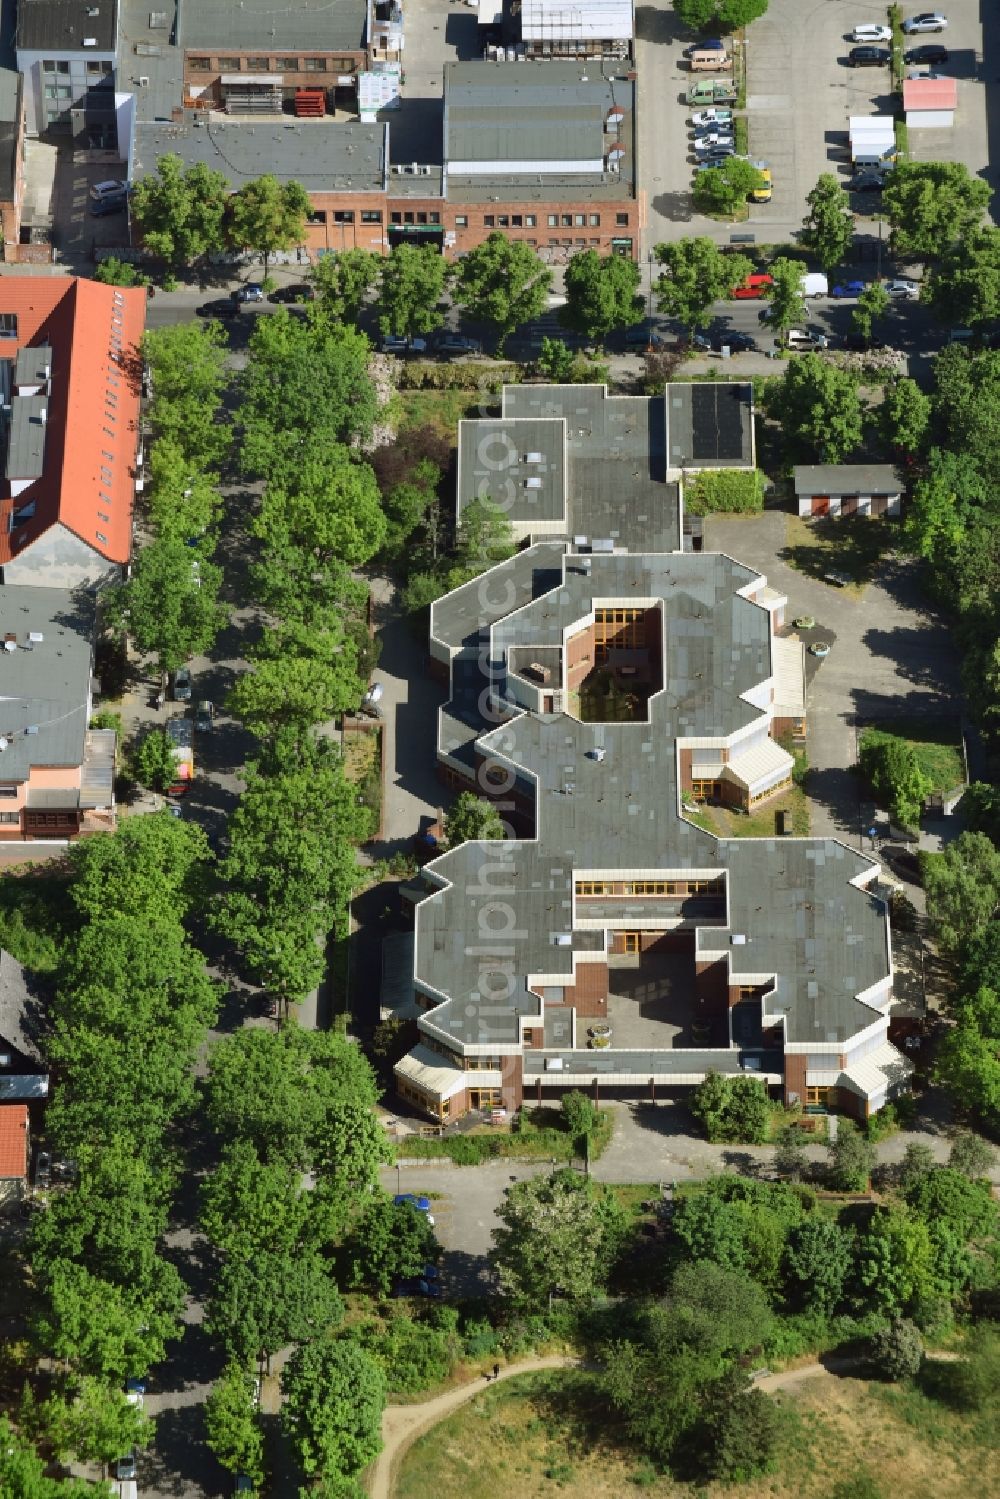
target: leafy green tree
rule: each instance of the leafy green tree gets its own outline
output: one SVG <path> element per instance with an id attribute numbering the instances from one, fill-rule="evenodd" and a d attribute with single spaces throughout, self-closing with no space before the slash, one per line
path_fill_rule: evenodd
<path id="1" fill-rule="evenodd" d="M 465 791 L 460 793 L 445 819 L 445 836 L 450 847 L 455 847 L 462 843 L 487 839 L 502 839 L 504 835 L 504 826 L 502 818 L 493 804 L 472 792 Z"/>
<path id="2" fill-rule="evenodd" d="M 755 1281 L 744 1274 L 707 1260 L 681 1263 L 672 1276 L 664 1312 L 674 1322 L 670 1337 L 692 1349 L 719 1357 L 742 1356 L 766 1343 L 773 1329 L 774 1318 L 766 1293 Z"/>
<path id="3" fill-rule="evenodd" d="M 739 1075 L 732 1078 L 725 1126 L 728 1138 L 738 1143 L 761 1144 L 766 1140 L 770 1117 L 770 1111 L 766 1087 L 750 1075 Z"/>
<path id="4" fill-rule="evenodd" d="M 951 1399 L 960 1409 L 974 1411 L 995 1408 L 1000 1387 L 1000 1339 L 995 1324 L 983 1324 L 971 1329 L 966 1341 L 965 1357 L 949 1369 L 949 1391 Z"/>
<path id="5" fill-rule="evenodd" d="M 437 1258 L 439 1247 L 427 1215 L 406 1204 L 397 1204 L 385 1194 L 379 1194 L 368 1204 L 348 1235 L 343 1247 L 343 1253 L 348 1266 L 348 1282 L 355 1287 L 372 1287 L 379 1295 L 388 1296 L 397 1281 L 421 1275 L 425 1267 Z"/>
<path id="6" fill-rule="evenodd" d="M 164 813 L 124 819 L 113 834 L 93 836 L 75 842 L 67 852 L 73 875 L 69 896 L 76 913 L 91 922 L 99 922 L 110 913 L 131 912 L 136 919 L 183 918 L 193 904 L 205 897 L 204 865 L 211 855 L 203 829 Z"/>
<path id="7" fill-rule="evenodd" d="M 708 1140 L 714 1143 L 724 1139 L 725 1122 L 731 1096 L 730 1079 L 725 1075 L 709 1070 L 701 1083 L 690 1097 L 689 1106 L 691 1113 L 703 1123 Z"/>
<path id="8" fill-rule="evenodd" d="M 308 1215 L 308 1197 L 302 1190 L 301 1173 L 285 1162 L 262 1163 L 250 1142 L 236 1139 L 225 1151 L 219 1165 L 202 1185 L 200 1219 L 203 1230 L 215 1247 L 226 1253 L 248 1257 L 267 1251 L 291 1251 L 302 1236 Z"/>
<path id="9" fill-rule="evenodd" d="M 357 674 L 349 671 L 346 675 L 337 663 L 300 655 L 259 661 L 253 669 L 240 675 L 226 700 L 229 710 L 253 732 L 263 737 L 281 729 L 305 730 L 357 705 L 359 695 Z"/>
<path id="10" fill-rule="evenodd" d="M 71 1260 L 54 1261 L 45 1274 L 43 1285 L 44 1298 L 33 1321 L 36 1343 L 46 1355 L 62 1361 L 76 1373 L 91 1375 L 106 1383 L 124 1384 L 125 1379 L 164 1360 L 166 1343 L 180 1335 L 180 1313 L 184 1298 L 178 1278 L 149 1295 L 98 1278 Z"/>
<path id="11" fill-rule="evenodd" d="M 765 181 L 760 170 L 745 158 L 733 156 L 721 165 L 696 174 L 693 193 L 694 205 L 701 212 L 719 215 L 732 215 L 739 206 L 745 203 L 752 192 L 763 186 Z"/>
<path id="12" fill-rule="evenodd" d="M 128 581 L 110 590 L 107 601 L 107 619 L 120 638 L 129 635 L 141 652 L 154 656 L 161 672 L 172 672 L 192 656 L 208 650 L 225 621 L 226 611 L 217 598 L 222 579 L 221 568 L 196 556 L 180 540 L 157 538 L 140 551 Z"/>
<path id="13" fill-rule="evenodd" d="M 229 379 L 226 363 L 228 339 L 219 323 L 185 322 L 146 332 L 142 343 L 143 357 L 151 375 L 153 398 L 148 412 L 154 438 L 153 455 L 163 441 L 171 441 L 189 465 L 186 477 L 217 468 L 226 456 L 231 440 L 230 428 L 219 420 L 224 392 Z"/>
<path id="14" fill-rule="evenodd" d="M 122 287 L 148 286 L 149 278 L 130 262 L 121 260 L 114 257 L 109 257 L 100 262 L 94 271 L 94 279 L 104 284 Z"/>
<path id="15" fill-rule="evenodd" d="M 804 354 L 790 363 L 784 375 L 767 379 L 764 384 L 762 401 L 766 414 L 781 426 L 788 459 L 837 463 L 860 444 L 863 433 L 862 408 L 855 377 L 813 354 Z"/>
<path id="16" fill-rule="evenodd" d="M 605 1284 L 624 1228 L 623 1215 L 614 1200 L 595 1187 L 589 1179 L 563 1169 L 546 1178 L 540 1177 L 516 1183 L 507 1190 L 497 1213 L 499 1227 L 494 1230 L 491 1261 L 498 1273 L 502 1293 L 518 1308 L 543 1308 L 553 1295 L 561 1295 L 570 1302 L 585 1303 Z"/>
<path id="17" fill-rule="evenodd" d="M 463 508 L 456 538 L 456 554 L 460 564 L 481 570 L 511 556 L 514 550 L 510 521 L 500 508 L 488 500 L 475 499 Z"/>
<path id="18" fill-rule="evenodd" d="M 917 827 L 923 810 L 925 801 L 933 788 L 933 781 L 922 769 L 913 746 L 906 740 L 879 731 L 867 730 L 862 734 L 860 748 L 860 766 L 871 785 L 876 797 L 889 806 L 893 819 L 904 827 Z"/>
<path id="19" fill-rule="evenodd" d="M 457 273 L 454 291 L 455 301 L 464 308 L 471 319 L 491 324 L 497 330 L 497 354 L 501 354 L 507 339 L 516 327 L 538 317 L 547 307 L 552 275 L 535 252 L 524 241 L 511 240 L 499 232 L 492 232 L 486 240 L 463 257 Z"/>
<path id="20" fill-rule="evenodd" d="M 779 1435 L 778 1415 L 773 1402 L 760 1390 L 751 1386 L 749 1375 L 745 1370 L 733 1368 L 708 1385 L 703 1398 L 700 1431 L 704 1439 L 699 1445 L 699 1466 L 704 1476 L 725 1482 L 747 1481 L 765 1472 L 771 1466 Z"/>
<path id="21" fill-rule="evenodd" d="M 177 764 L 172 743 L 163 729 L 152 727 L 143 735 L 133 758 L 133 766 L 140 784 L 159 792 L 165 791 L 176 778 Z"/>
<path id="22" fill-rule="evenodd" d="M 193 265 L 209 254 L 220 252 L 226 244 L 225 220 L 230 197 L 230 189 L 225 174 L 201 164 L 185 166 L 180 156 L 171 153 L 158 157 L 155 173 L 149 173 L 133 185 L 130 196 L 130 215 L 137 231 L 147 250 L 166 261 L 173 270 L 178 271 Z"/>
<path id="23" fill-rule="evenodd" d="M 877 1208 L 867 1229 L 857 1240 L 857 1259 L 859 1283 L 869 1304 L 894 1314 L 903 1314 L 919 1303 L 933 1285 L 934 1253 L 926 1225 L 918 1216 L 901 1207 Z"/>
<path id="24" fill-rule="evenodd" d="M 198 466 L 191 462 L 186 450 L 173 436 L 163 436 L 153 446 L 149 460 L 150 478 L 145 498 L 150 521 L 157 535 L 186 542 L 193 541 L 215 531 L 221 515 L 222 506 L 219 492 L 209 477 L 198 471 Z"/>
<path id="25" fill-rule="evenodd" d="M 444 314 L 437 308 L 448 280 L 448 264 L 435 247 L 402 244 L 395 247 L 383 263 L 379 292 L 380 324 L 383 333 L 409 337 L 424 335 L 441 326 Z"/>
<path id="26" fill-rule="evenodd" d="M 924 874 L 928 911 L 937 939 L 948 953 L 956 951 L 963 942 L 987 926 L 995 917 L 1000 894 L 1000 851 L 985 834 L 965 831 L 940 853 L 927 856 Z"/>
<path id="27" fill-rule="evenodd" d="M 744 1237 L 745 1222 L 738 1209 L 710 1194 L 705 1193 L 684 1198 L 676 1205 L 672 1222 L 672 1231 L 682 1246 L 686 1257 L 696 1261 L 704 1260 L 731 1270 L 745 1269 L 747 1259 Z"/>
<path id="28" fill-rule="evenodd" d="M 598 1120 L 597 1111 L 591 1099 L 584 1093 L 579 1090 L 572 1090 L 563 1096 L 561 1103 L 561 1111 L 564 1123 L 568 1133 L 576 1142 L 588 1140 L 595 1130 Z"/>
<path id="29" fill-rule="evenodd" d="M 292 316 L 284 309 L 256 320 L 249 342 L 249 358 L 240 378 L 241 409 L 244 437 L 240 456 L 245 473 L 292 486 L 304 454 L 321 455 L 327 447 L 369 437 L 378 411 L 378 399 L 368 371 L 369 345 L 363 334 L 339 324 L 315 305 L 307 308 L 304 316 Z"/>
<path id="30" fill-rule="evenodd" d="M 565 271 L 564 280 L 567 300 L 559 315 L 562 324 L 600 346 L 613 329 L 634 324 L 642 318 L 644 301 L 638 294 L 641 273 L 638 264 L 629 258 L 614 254 L 603 257 L 594 250 L 578 252 L 570 259 Z"/>
<path id="31" fill-rule="evenodd" d="M 1000 473 L 1000 351 L 986 350 L 972 352 L 960 345 L 948 345 L 935 359 L 935 413 L 943 435 L 942 447 L 952 454 L 963 455 L 974 464 L 981 482 L 994 480 Z"/>
<path id="32" fill-rule="evenodd" d="M 9 1499 L 92 1499 L 101 1492 L 86 1479 L 53 1479 L 46 1476 L 46 1464 L 23 1435 L 15 1431 L 6 1415 L 0 1415 L 0 1491 Z M 105 1493 L 111 1492 L 105 1485 Z"/>
<path id="33" fill-rule="evenodd" d="M 935 1169 L 934 1153 L 930 1147 L 920 1142 L 911 1142 L 907 1147 L 898 1171 L 899 1186 L 905 1195 L 915 1188 L 922 1179 Z"/>
<path id="34" fill-rule="evenodd" d="M 205 1324 L 232 1360 L 247 1364 L 256 1357 L 269 1361 L 276 1352 L 290 1343 L 302 1344 L 325 1335 L 343 1320 L 344 1306 L 324 1260 L 315 1250 L 299 1246 L 293 1251 L 258 1252 L 248 1256 L 230 1256 L 216 1276 L 206 1311 Z"/>
<path id="35" fill-rule="evenodd" d="M 549 381 L 556 384 L 570 383 L 575 364 L 575 355 L 562 339 L 543 337 L 537 361 L 538 372 Z"/>
<path id="36" fill-rule="evenodd" d="M 958 1107 L 978 1121 L 992 1136 L 1000 1135 L 1000 1001 L 992 990 L 983 989 L 976 995 L 973 1003 L 965 1005 L 959 1012 L 958 1023 L 945 1034 L 938 1050 L 936 1077 L 946 1088 Z"/>
<path id="37" fill-rule="evenodd" d="M 883 193 L 883 210 L 892 227 L 891 246 L 893 254 L 902 259 L 936 260 L 943 256 L 952 244 L 963 241 L 981 226 L 990 198 L 990 187 L 985 181 L 972 175 L 964 164 L 956 162 L 901 162 L 888 177 Z"/>
<path id="38" fill-rule="evenodd" d="M 807 1173 L 808 1165 L 805 1150 L 805 1141 L 801 1130 L 792 1124 L 782 1129 L 776 1138 L 774 1154 L 774 1167 L 779 1178 L 798 1181 Z"/>
<path id="39" fill-rule="evenodd" d="M 448 1378 L 463 1351 L 461 1338 L 457 1334 L 458 1319 L 456 1309 L 438 1305 L 431 1313 L 431 1320 L 417 1320 L 403 1311 L 382 1325 L 372 1324 L 362 1335 L 362 1344 L 377 1359 L 393 1392 L 414 1393 L 440 1383 Z"/>
<path id="40" fill-rule="evenodd" d="M 930 280 L 928 301 L 940 321 L 974 326 L 996 318 L 1000 311 L 1000 232 L 991 226 L 974 229 L 946 250 Z"/>
<path id="41" fill-rule="evenodd" d="M 849 197 L 833 173 L 822 173 L 806 199 L 810 209 L 805 218 L 801 240 L 804 246 L 811 251 L 822 268 L 828 275 L 845 260 L 852 245 L 854 234 L 854 217 L 850 210 Z"/>
<path id="42" fill-rule="evenodd" d="M 398 561 L 409 560 L 406 545 L 421 525 L 427 521 L 430 512 L 439 505 L 438 488 L 443 477 L 441 469 L 427 457 L 417 461 L 407 478 L 384 491 L 382 502 L 386 525 L 386 536 L 383 545 L 383 554 Z"/>
<path id="43" fill-rule="evenodd" d="M 238 1362 L 229 1362 L 205 1401 L 206 1444 L 223 1467 L 230 1473 L 247 1473 L 256 1487 L 263 1483 L 263 1437 L 258 1414 L 254 1379 L 249 1369 Z"/>
<path id="44" fill-rule="evenodd" d="M 932 407 L 932 401 L 911 378 L 897 376 L 886 382 L 883 388 L 882 406 L 876 408 L 880 430 L 884 433 L 896 454 L 912 456 L 921 452 L 929 429 Z"/>
<path id="45" fill-rule="evenodd" d="M 674 13 L 683 24 L 693 30 L 702 30 L 707 28 L 715 18 L 719 5 L 719 0 L 675 0 Z"/>
<path id="46" fill-rule="evenodd" d="M 989 1238 L 997 1229 L 998 1213 L 988 1181 L 970 1179 L 952 1166 L 941 1166 L 923 1175 L 907 1189 L 905 1198 L 911 1207 L 922 1216 L 929 1227 L 945 1223 L 951 1226 L 963 1241 Z"/>
<path id="47" fill-rule="evenodd" d="M 385 1401 L 385 1378 L 376 1361 L 354 1342 L 343 1340 L 329 1343 L 312 1343 L 296 1351 L 281 1374 L 284 1397 L 281 1420 L 302 1471 L 308 1475 L 354 1475 L 372 1461 L 381 1449 L 381 1419 Z"/>
<path id="48" fill-rule="evenodd" d="M 724 254 L 713 241 L 705 237 L 684 237 L 674 243 L 657 245 L 654 252 L 663 272 L 656 284 L 657 304 L 660 311 L 678 319 L 689 333 L 706 326 L 710 322 L 713 303 L 731 297 L 734 288 L 742 284 L 753 270 L 752 262 L 744 255 Z"/>
<path id="49" fill-rule="evenodd" d="M 876 1158 L 874 1147 L 869 1139 L 849 1120 L 842 1118 L 838 1120 L 837 1136 L 829 1151 L 830 1156 L 829 1173 L 831 1184 L 836 1190 L 848 1192 L 860 1192 L 868 1189 Z"/>
<path id="50" fill-rule="evenodd" d="M 831 1315 L 842 1299 L 852 1264 L 852 1243 L 850 1235 L 835 1222 L 813 1215 L 790 1232 L 785 1258 L 787 1282 L 791 1294 L 805 1306 Z"/>
<path id="51" fill-rule="evenodd" d="M 890 297 L 882 282 L 870 282 L 860 294 L 855 307 L 852 311 L 852 323 L 855 330 L 867 341 L 871 340 L 874 323 L 886 313 L 890 305 Z"/>
<path id="52" fill-rule="evenodd" d="M 872 1335 L 869 1341 L 868 1359 L 880 1375 L 892 1382 L 913 1377 L 918 1373 L 924 1358 L 923 1340 L 918 1329 L 913 1322 L 901 1317 L 896 1317 Z"/>
<path id="53" fill-rule="evenodd" d="M 790 328 L 805 321 L 805 296 L 803 288 L 803 271 L 801 262 L 785 257 L 779 257 L 770 263 L 769 271 L 773 283 L 765 289 L 765 295 L 770 303 L 770 326 L 782 336 Z"/>
<path id="54" fill-rule="evenodd" d="M 293 484 L 268 484 L 258 513 L 252 523 L 252 533 L 264 546 L 269 566 L 290 574 L 304 587 L 333 565 L 356 567 L 368 562 L 382 546 L 386 533 L 386 522 L 374 472 L 345 446 L 338 444 L 305 453 Z"/>
<path id="55" fill-rule="evenodd" d="M 40 1423 L 56 1455 L 62 1458 L 72 1455 L 84 1462 L 97 1462 L 105 1467 L 127 1452 L 148 1447 L 153 1435 L 153 1422 L 126 1399 L 125 1391 L 92 1376 L 70 1381 L 66 1393 L 54 1394 L 44 1402 L 39 1411 Z"/>
<path id="56" fill-rule="evenodd" d="M 311 281 L 323 309 L 330 317 L 340 321 L 354 323 L 377 283 L 381 272 L 383 257 L 377 253 L 358 248 L 325 255 L 315 263 L 311 273 Z"/>
<path id="57" fill-rule="evenodd" d="M 996 1152 L 984 1139 L 968 1130 L 959 1130 L 954 1135 L 948 1160 L 949 1167 L 974 1181 L 979 1181 L 988 1176 L 996 1161 Z"/>
<path id="58" fill-rule="evenodd" d="M 936 472 L 933 465 L 926 475 L 917 481 L 904 525 L 904 537 L 909 549 L 917 555 L 929 561 L 940 556 L 943 551 L 951 555 L 961 543 L 965 531 L 959 494 L 945 475 Z"/>
<path id="59" fill-rule="evenodd" d="M 287 250 L 302 243 L 311 206 L 309 194 L 298 181 L 280 182 L 272 173 L 243 183 L 229 202 L 228 233 L 231 242 L 236 246 L 262 255 L 265 282 L 268 276 L 269 259 L 276 252 Z"/>

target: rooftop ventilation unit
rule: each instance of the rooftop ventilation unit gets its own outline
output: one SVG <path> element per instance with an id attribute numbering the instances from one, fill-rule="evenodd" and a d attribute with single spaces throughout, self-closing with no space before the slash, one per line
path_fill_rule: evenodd
<path id="1" fill-rule="evenodd" d="M 38 725 L 29 725 L 26 729 L 26 734 L 30 736 L 37 736 L 39 732 L 39 728 Z"/>
<path id="2" fill-rule="evenodd" d="M 745 934 L 732 934 L 730 940 L 732 945 L 746 945 L 747 941 L 747 938 Z"/>
<path id="3" fill-rule="evenodd" d="M 44 640 L 44 636 L 42 632 L 34 631 L 28 631 L 28 640 L 33 644 L 41 644 Z"/>
<path id="4" fill-rule="evenodd" d="M 572 935 L 568 933 L 559 933 L 554 935 L 554 944 L 561 947 L 567 947 L 572 945 Z"/>
<path id="5" fill-rule="evenodd" d="M 591 758 L 598 763 L 603 763 L 606 758 L 606 748 L 602 746 L 596 746 L 590 752 Z"/>
<path id="6" fill-rule="evenodd" d="M 539 452 L 528 452 L 524 458 L 524 462 L 528 464 L 541 464 L 544 460 L 543 454 Z"/>
<path id="7" fill-rule="evenodd" d="M 543 480 L 539 477 L 529 477 L 524 482 L 525 489 L 540 490 L 543 486 Z"/>

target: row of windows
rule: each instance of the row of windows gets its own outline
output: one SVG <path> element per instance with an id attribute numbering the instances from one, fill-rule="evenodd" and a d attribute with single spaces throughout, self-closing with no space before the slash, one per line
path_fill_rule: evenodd
<path id="1" fill-rule="evenodd" d="M 356 215 L 354 210 L 332 210 L 330 214 L 330 220 L 336 224 L 354 224 Z M 382 210 L 362 210 L 359 215 L 361 223 L 381 224 L 383 220 Z M 313 224 L 323 224 L 327 222 L 327 211 L 316 209 L 309 214 L 309 222 Z M 438 223 L 438 216 L 435 214 L 433 221 Z M 422 221 L 426 221 L 425 215 Z"/>
<path id="2" fill-rule="evenodd" d="M 576 881 L 575 892 L 577 896 L 682 896 L 709 893 L 723 893 L 723 883 L 720 879 L 707 880 L 639 881 Z"/>
<path id="3" fill-rule="evenodd" d="M 0 824 L 7 825 L 18 824 L 20 820 L 20 812 L 2 812 L 0 815 Z"/>
<path id="4" fill-rule="evenodd" d="M 395 1088 L 399 1096 L 426 1111 L 437 1113 L 439 1117 L 446 1117 L 450 1112 L 450 1100 L 439 1101 L 425 1094 L 398 1079 Z"/>
<path id="5" fill-rule="evenodd" d="M 786 778 L 757 795 L 749 798 L 748 806 L 753 807 L 765 799 L 771 797 L 780 791 L 784 790 L 791 786 L 792 782 L 792 778 L 790 774 Z"/>
<path id="6" fill-rule="evenodd" d="M 390 223 L 395 224 L 428 224 L 435 225 L 440 224 L 440 213 L 435 211 L 418 211 L 414 212 L 410 211 L 398 212 L 390 212 Z"/>
<path id="7" fill-rule="evenodd" d="M 213 58 L 209 56 L 189 56 L 187 62 L 191 71 L 208 72 L 237 73 L 244 69 L 250 73 L 285 72 L 348 73 L 354 70 L 354 60 L 350 58 L 279 56 L 218 57 L 213 67 Z"/>
<path id="8" fill-rule="evenodd" d="M 41 67 L 44 76 L 68 76 L 71 72 L 71 63 L 67 61 L 43 60 Z M 109 60 L 87 60 L 85 65 L 87 76 L 94 77 L 108 76 L 113 70 L 113 63 Z"/>

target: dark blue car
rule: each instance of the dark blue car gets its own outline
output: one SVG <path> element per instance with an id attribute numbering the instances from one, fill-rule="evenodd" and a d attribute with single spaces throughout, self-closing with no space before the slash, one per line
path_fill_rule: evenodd
<path id="1" fill-rule="evenodd" d="M 831 292 L 832 296 L 836 298 L 856 298 L 864 292 L 868 283 L 861 280 L 851 280 L 834 285 Z"/>

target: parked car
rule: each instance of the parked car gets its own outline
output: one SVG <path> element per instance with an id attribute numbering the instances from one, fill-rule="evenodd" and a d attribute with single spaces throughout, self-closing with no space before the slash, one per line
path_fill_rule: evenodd
<path id="1" fill-rule="evenodd" d="M 394 1206 L 407 1206 L 426 1215 L 427 1222 L 434 1227 L 434 1218 L 431 1212 L 431 1205 L 430 1200 L 427 1196 L 410 1193 L 399 1193 L 394 1196 Z"/>
<path id="2" fill-rule="evenodd" d="M 893 36 L 891 25 L 883 23 L 869 23 L 856 25 L 850 35 L 850 40 L 854 43 L 891 43 Z"/>
<path id="3" fill-rule="evenodd" d="M 50 1186 L 52 1161 L 50 1152 L 41 1149 L 36 1155 L 35 1170 L 35 1186 L 44 1190 Z"/>
<path id="4" fill-rule="evenodd" d="M 113 1465 L 114 1477 L 118 1480 L 135 1480 L 137 1476 L 136 1456 L 134 1451 L 117 1460 Z"/>
<path id="5" fill-rule="evenodd" d="M 722 39 L 715 38 L 694 43 L 684 49 L 683 54 L 686 57 L 697 51 L 726 51 L 725 43 Z"/>
<path id="6" fill-rule="evenodd" d="M 312 301 L 316 299 L 316 291 L 311 283 L 302 282 L 290 284 L 277 289 L 270 294 L 270 300 L 277 303 L 303 303 Z"/>
<path id="7" fill-rule="evenodd" d="M 127 1402 L 141 1410 L 143 1409 L 146 1386 L 145 1380 L 138 1378 L 130 1378 L 126 1380 L 125 1389 Z"/>
<path id="8" fill-rule="evenodd" d="M 199 732 L 209 732 L 213 729 L 215 711 L 213 703 L 208 699 L 199 701 L 195 716 L 195 729 Z"/>
<path id="9" fill-rule="evenodd" d="M 231 294 L 232 300 L 239 303 L 262 303 L 265 299 L 265 294 L 262 286 L 257 283 L 248 283 L 233 290 Z"/>
<path id="10" fill-rule="evenodd" d="M 768 273 L 753 273 L 746 278 L 745 282 L 733 290 L 732 297 L 737 300 L 748 299 L 759 299 L 764 295 L 767 288 L 773 285 L 773 279 Z"/>
<path id="11" fill-rule="evenodd" d="M 234 1492 L 237 1494 L 246 1494 L 253 1495 L 254 1491 L 254 1487 L 252 1479 L 246 1473 L 236 1473 L 234 1483 Z"/>
<path id="12" fill-rule="evenodd" d="M 93 185 L 90 189 L 90 198 L 96 202 L 106 198 L 112 198 L 127 194 L 128 188 L 127 182 L 122 180 L 104 180 Z"/>
<path id="13" fill-rule="evenodd" d="M 841 346 L 846 350 L 856 352 L 866 352 L 871 349 L 877 349 L 886 347 L 884 341 L 876 336 L 867 336 L 861 333 L 852 331 L 845 334 L 841 341 Z"/>
<path id="14" fill-rule="evenodd" d="M 861 280 L 851 280 L 835 284 L 831 290 L 831 295 L 835 298 L 857 298 L 863 293 L 868 283 Z"/>
<path id="15" fill-rule="evenodd" d="M 417 337 L 411 338 L 393 335 L 388 335 L 383 338 L 381 346 L 381 352 L 402 357 L 408 354 L 422 354 L 426 352 L 427 345 L 425 340 Z"/>
<path id="16" fill-rule="evenodd" d="M 231 318 L 239 315 L 241 309 L 239 303 L 220 299 L 203 304 L 196 309 L 196 316 L 206 318 Z"/>
<path id="17" fill-rule="evenodd" d="M 790 349 L 811 350 L 819 350 L 828 348 L 829 343 L 827 335 L 815 329 L 790 329 L 785 336 L 785 341 Z"/>
<path id="18" fill-rule="evenodd" d="M 721 352 L 722 348 L 728 346 L 733 353 L 752 351 L 758 347 L 752 335 L 736 330 L 728 330 L 714 335 L 711 342 L 714 351 Z"/>
<path id="19" fill-rule="evenodd" d="M 949 56 L 947 49 L 939 44 L 927 44 L 910 49 L 904 54 L 907 64 L 939 64 L 948 62 Z"/>
<path id="20" fill-rule="evenodd" d="M 190 702 L 192 695 L 191 673 L 189 667 L 183 666 L 175 671 L 173 678 L 173 697 L 176 702 Z"/>
<path id="21" fill-rule="evenodd" d="M 896 278 L 885 283 L 885 289 L 890 297 L 906 300 L 918 300 L 920 295 L 920 284 L 916 281 L 909 278 Z"/>
<path id="22" fill-rule="evenodd" d="M 892 58 L 888 49 L 874 46 L 856 46 L 848 54 L 848 65 L 855 68 L 864 67 L 887 66 Z"/>
<path id="23" fill-rule="evenodd" d="M 723 125 L 713 125 L 697 129 L 694 133 L 695 150 L 699 150 L 719 143 L 734 144 L 734 136 L 731 127 Z"/>
<path id="24" fill-rule="evenodd" d="M 848 190 L 858 192 L 881 191 L 884 186 L 884 177 L 877 171 L 859 171 L 854 174 L 847 184 Z"/>
<path id="25" fill-rule="evenodd" d="M 446 356 L 478 355 L 482 352 L 481 344 L 476 340 L 454 333 L 445 333 L 436 340 L 434 346 L 434 352 Z"/>
<path id="26" fill-rule="evenodd" d="M 691 117 L 691 124 L 697 128 L 705 126 L 717 126 L 722 125 L 731 126 L 733 122 L 733 110 L 723 107 L 712 107 L 695 113 Z"/>
<path id="27" fill-rule="evenodd" d="M 755 187 L 751 189 L 749 196 L 750 200 L 755 203 L 765 203 L 771 201 L 773 193 L 773 176 L 770 168 L 761 168 L 759 171 L 760 179 Z"/>
<path id="28" fill-rule="evenodd" d="M 932 80 L 938 80 L 950 76 L 932 69 L 925 70 L 918 68 L 910 68 L 907 72 L 906 77 L 907 81 Z"/>
<path id="29" fill-rule="evenodd" d="M 108 196 L 91 202 L 89 210 L 89 215 L 95 217 L 106 216 L 124 212 L 128 203 L 128 194 L 123 191 L 117 194 Z"/>
<path id="30" fill-rule="evenodd" d="M 912 34 L 934 32 L 940 32 L 947 28 L 949 22 L 942 12 L 926 12 L 902 20 L 902 30 L 907 34 Z"/>
<path id="31" fill-rule="evenodd" d="M 726 146 L 721 145 L 712 148 L 704 154 L 699 154 L 699 169 L 723 165 L 728 160 L 735 155 L 735 145 Z"/>
<path id="32" fill-rule="evenodd" d="M 625 332 L 624 340 L 627 347 L 645 349 L 649 348 L 658 349 L 666 348 L 670 345 L 670 341 L 647 321 L 643 321 L 628 328 Z"/>

